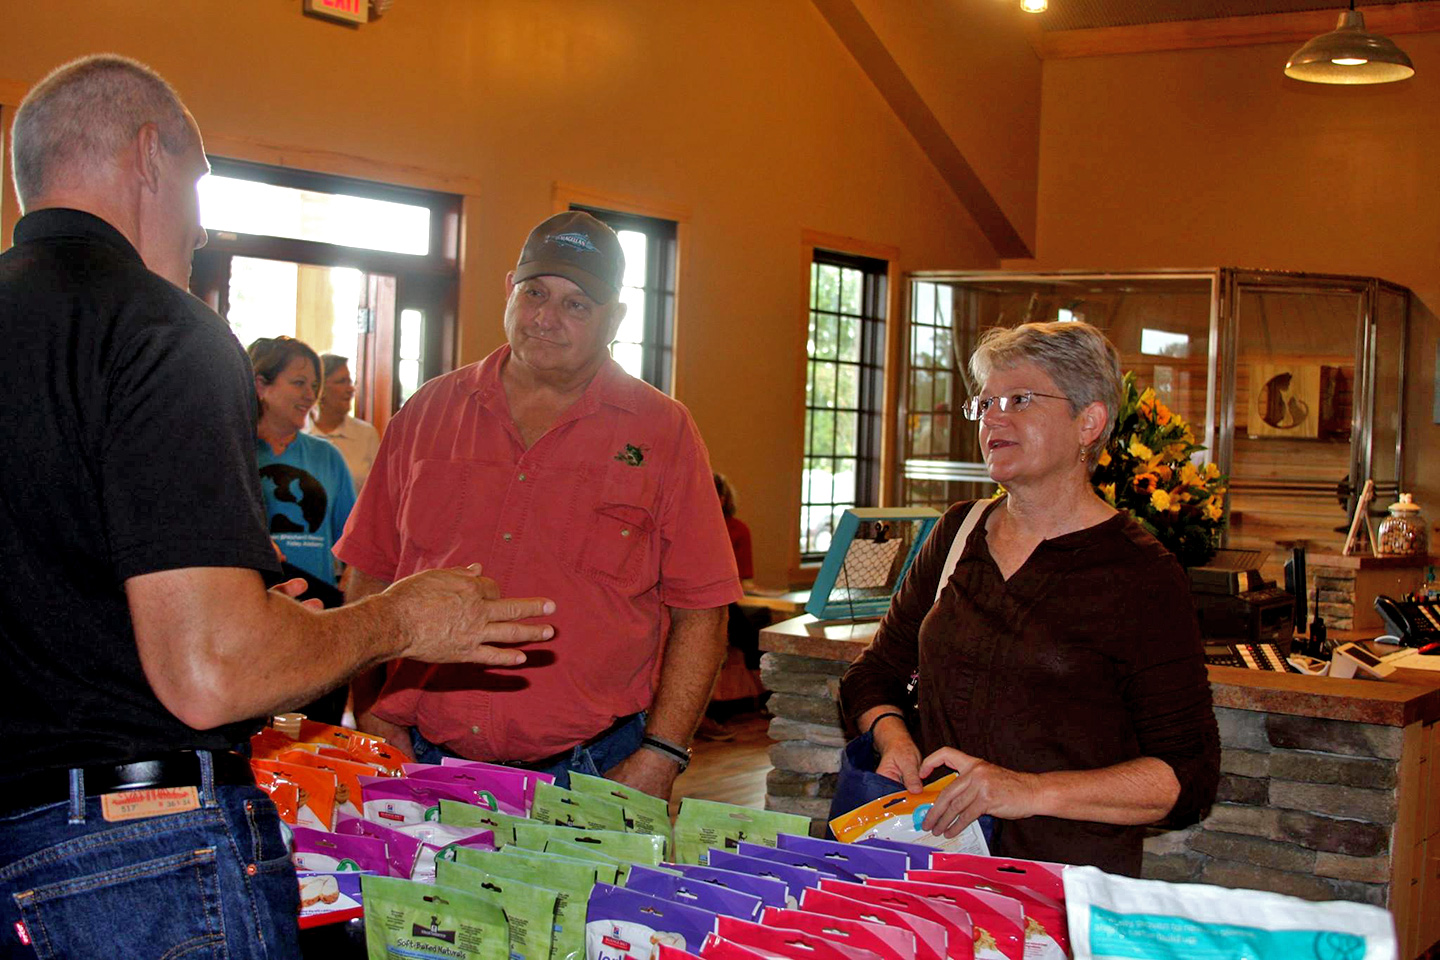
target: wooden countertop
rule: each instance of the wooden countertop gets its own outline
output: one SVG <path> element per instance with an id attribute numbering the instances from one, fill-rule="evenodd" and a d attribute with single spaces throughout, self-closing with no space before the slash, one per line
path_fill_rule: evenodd
<path id="1" fill-rule="evenodd" d="M 1208 669 L 1215 706 L 1245 710 L 1392 726 L 1401 726 L 1440 719 L 1440 674 L 1416 670 L 1397 671 L 1389 681 L 1347 680 L 1210 665 Z M 773 625 L 759 632 L 762 650 L 835 661 L 854 662 L 869 644 L 879 623 L 873 620 L 856 622 L 818 621 L 808 613 Z"/>

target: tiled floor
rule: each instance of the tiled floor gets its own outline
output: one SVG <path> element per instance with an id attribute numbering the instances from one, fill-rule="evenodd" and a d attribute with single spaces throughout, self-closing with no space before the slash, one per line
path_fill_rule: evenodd
<path id="1" fill-rule="evenodd" d="M 734 740 L 724 741 L 696 740 L 693 745 L 692 763 L 687 771 L 677 779 L 672 797 L 671 808 L 672 817 L 678 810 L 681 799 L 691 797 L 714 800 L 763 809 L 766 789 L 766 776 L 771 768 L 767 753 L 772 742 L 767 734 L 770 717 L 766 714 L 755 712 L 734 717 L 724 724 L 735 734 Z"/>

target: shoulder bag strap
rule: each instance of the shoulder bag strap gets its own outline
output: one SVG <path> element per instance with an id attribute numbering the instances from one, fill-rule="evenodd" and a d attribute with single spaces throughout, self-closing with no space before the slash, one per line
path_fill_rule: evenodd
<path id="1" fill-rule="evenodd" d="M 993 500 L 981 499 L 974 503 L 966 516 L 949 549 L 936 588 L 934 602 L 938 602 L 941 593 L 953 574 L 971 533 L 986 509 Z"/>

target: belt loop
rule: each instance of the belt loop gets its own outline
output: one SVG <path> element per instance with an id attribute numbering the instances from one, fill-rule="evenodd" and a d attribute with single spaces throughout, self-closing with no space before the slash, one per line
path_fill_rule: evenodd
<path id="1" fill-rule="evenodd" d="M 84 785 L 84 774 L 83 769 L 78 767 L 69 769 L 69 784 L 70 790 L 68 824 L 73 825 L 83 825 L 86 821 L 86 797 Z"/>
<path id="2" fill-rule="evenodd" d="M 195 754 L 199 760 L 201 775 L 201 797 L 202 805 L 206 807 L 213 807 L 217 805 L 214 780 L 214 756 L 209 750 L 196 750 Z"/>

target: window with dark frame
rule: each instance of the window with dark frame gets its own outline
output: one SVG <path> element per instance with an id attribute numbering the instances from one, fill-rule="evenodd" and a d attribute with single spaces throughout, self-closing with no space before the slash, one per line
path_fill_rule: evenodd
<path id="1" fill-rule="evenodd" d="M 615 230 L 625 253 L 626 265 L 621 301 L 628 305 L 627 313 L 611 345 L 611 355 L 627 372 L 666 393 L 670 393 L 673 358 L 677 225 L 674 221 L 575 204 L 569 208 L 589 213 Z"/>
<path id="2" fill-rule="evenodd" d="M 800 549 L 803 562 L 819 561 L 826 552 L 841 514 L 849 507 L 877 505 L 880 482 L 881 424 L 884 390 L 884 357 L 887 262 L 816 248 L 812 262 L 802 484 Z"/>

